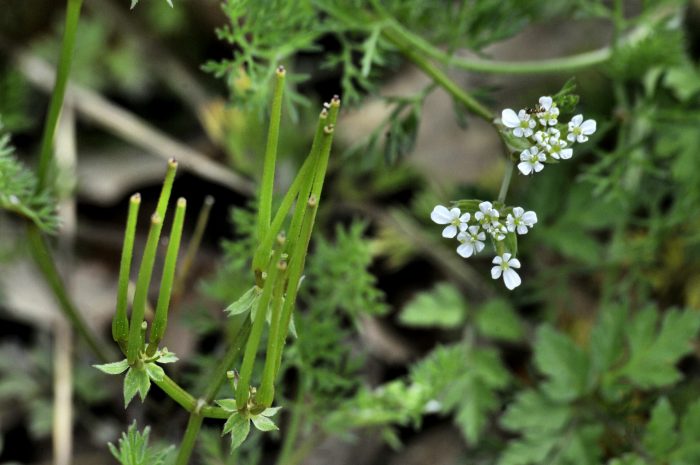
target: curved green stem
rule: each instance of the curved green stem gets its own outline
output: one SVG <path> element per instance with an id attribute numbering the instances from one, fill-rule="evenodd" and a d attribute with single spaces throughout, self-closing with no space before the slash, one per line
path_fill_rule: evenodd
<path id="1" fill-rule="evenodd" d="M 511 182 L 512 176 L 514 169 L 514 163 L 509 159 L 507 159 L 504 174 L 498 196 L 497 200 L 501 203 L 505 203 L 506 196 Z"/>
<path id="2" fill-rule="evenodd" d="M 50 181 L 48 177 L 53 155 L 53 142 L 57 124 L 64 98 L 72 61 L 77 29 L 83 0 L 67 0 L 67 6 L 64 33 L 54 88 L 44 126 L 41 142 L 37 176 L 38 178 L 37 188 L 41 190 L 48 187 Z"/>
<path id="3" fill-rule="evenodd" d="M 35 225 L 29 225 L 27 232 L 28 241 L 32 255 L 46 281 L 49 285 L 58 302 L 60 308 L 71 323 L 78 333 L 85 341 L 99 360 L 105 364 L 109 358 L 107 352 L 105 352 L 77 309 L 71 301 L 56 267 L 48 245 L 45 238 L 40 231 Z"/>
<path id="4" fill-rule="evenodd" d="M 193 413 L 190 415 L 185 433 L 181 442 L 177 457 L 175 464 L 178 465 L 187 465 L 188 463 L 204 418 L 201 413 Z"/>
<path id="5" fill-rule="evenodd" d="M 386 28 L 384 32 L 385 37 L 395 45 L 401 52 L 406 57 L 444 89 L 454 98 L 472 112 L 486 121 L 492 124 L 494 117 L 492 112 L 460 87 L 441 70 L 432 63 L 422 54 L 416 51 L 415 47 L 393 28 Z"/>

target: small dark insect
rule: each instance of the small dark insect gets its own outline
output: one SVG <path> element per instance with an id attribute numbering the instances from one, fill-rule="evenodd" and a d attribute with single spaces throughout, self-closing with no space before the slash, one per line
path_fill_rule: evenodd
<path id="1" fill-rule="evenodd" d="M 541 105 L 537 104 L 534 108 L 530 107 L 525 108 L 525 112 L 530 115 L 531 115 L 544 112 L 545 110 Z"/>

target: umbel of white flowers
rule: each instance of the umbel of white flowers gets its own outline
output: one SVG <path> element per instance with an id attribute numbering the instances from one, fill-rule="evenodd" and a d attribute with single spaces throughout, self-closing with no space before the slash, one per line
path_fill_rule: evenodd
<path id="1" fill-rule="evenodd" d="M 512 109 L 502 110 L 501 121 L 505 127 L 509 129 L 513 136 L 517 138 L 524 138 L 532 144 L 529 148 L 522 151 L 520 155 L 520 162 L 517 166 L 520 172 L 525 175 L 537 173 L 543 170 L 544 164 L 553 160 L 566 160 L 572 157 L 574 144 L 588 142 L 588 136 L 594 134 L 597 128 L 596 121 L 592 119 L 584 120 L 581 114 L 575 115 L 567 124 L 559 123 L 559 109 L 550 96 L 541 96 L 536 108 L 527 110 L 522 109 L 517 113 Z M 562 132 L 567 132 L 566 137 L 562 138 Z"/>
<path id="2" fill-rule="evenodd" d="M 460 256 L 467 258 L 477 254 L 484 249 L 487 234 L 496 243 L 503 241 L 508 233 L 525 234 L 537 223 L 537 216 L 534 211 L 526 211 L 520 207 L 515 207 L 504 218 L 491 202 L 486 201 L 479 203 L 478 210 L 472 215 L 468 212 L 462 213 L 460 209 L 456 207 L 450 209 L 441 205 L 436 205 L 431 213 L 431 220 L 440 225 L 446 225 L 441 235 L 446 238 L 456 238 L 460 245 L 455 249 Z M 516 271 L 522 264 L 507 251 L 494 257 L 491 275 L 494 280 L 502 277 L 507 288 L 512 290 L 521 284 L 521 279 Z"/>

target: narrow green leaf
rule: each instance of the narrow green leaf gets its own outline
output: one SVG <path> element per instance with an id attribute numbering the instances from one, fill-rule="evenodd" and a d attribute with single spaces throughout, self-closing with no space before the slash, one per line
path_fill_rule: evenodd
<path id="1" fill-rule="evenodd" d="M 224 310 L 228 315 L 230 317 L 250 311 L 255 305 L 260 296 L 261 289 L 254 285 L 237 300 L 231 304 Z"/>
<path id="2" fill-rule="evenodd" d="M 265 416 L 260 415 L 256 415 L 251 418 L 254 425 L 258 430 L 265 432 L 269 431 L 280 430 L 271 419 Z"/>
<path id="3" fill-rule="evenodd" d="M 123 395 L 124 395 L 125 409 L 129 404 L 138 391 L 139 389 L 139 382 L 137 372 L 134 368 L 130 368 L 127 373 L 124 380 Z"/>
<path id="4" fill-rule="evenodd" d="M 112 375 L 116 375 L 122 373 L 129 368 L 128 361 L 125 359 L 118 362 L 108 363 L 109 364 L 94 365 L 92 366 L 98 369 L 105 373 Z"/>
<path id="5" fill-rule="evenodd" d="M 138 389 L 140 397 L 142 402 L 144 402 L 151 385 L 149 373 L 146 369 L 136 370 L 137 375 Z"/>
<path id="6" fill-rule="evenodd" d="M 228 420 L 224 428 L 225 431 L 230 432 L 231 436 L 231 447 L 232 451 L 239 447 L 246 439 L 250 431 L 250 419 L 246 418 L 239 414 L 233 414 Z"/>
<path id="7" fill-rule="evenodd" d="M 237 412 L 237 407 L 235 399 L 218 399 L 220 400 L 216 400 L 216 403 L 225 410 L 231 412 Z"/>
<path id="8" fill-rule="evenodd" d="M 260 414 L 267 417 L 271 417 L 275 416 L 282 407 L 271 407 L 266 409 Z"/>
<path id="9" fill-rule="evenodd" d="M 164 380 L 165 373 L 162 367 L 158 366 L 155 362 L 145 363 L 145 369 L 147 373 L 149 378 L 159 382 Z"/>

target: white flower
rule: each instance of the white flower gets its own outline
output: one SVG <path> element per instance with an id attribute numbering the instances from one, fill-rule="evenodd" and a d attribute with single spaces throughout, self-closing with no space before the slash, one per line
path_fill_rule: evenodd
<path id="1" fill-rule="evenodd" d="M 516 115 L 515 111 L 511 109 L 506 109 L 502 111 L 501 120 L 506 127 L 513 129 L 513 135 L 516 137 L 530 137 L 533 133 L 533 128 L 535 127 L 536 123 L 525 110 L 520 110 L 518 114 Z"/>
<path id="2" fill-rule="evenodd" d="M 481 223 L 488 230 L 487 226 L 491 225 L 495 225 L 499 224 L 498 220 L 500 215 L 498 211 L 494 209 L 491 202 L 486 201 L 479 204 L 479 210 L 474 215 L 475 219 Z"/>
<path id="3" fill-rule="evenodd" d="M 497 241 L 501 241 L 505 239 L 507 233 L 507 229 L 504 225 L 499 222 L 494 222 L 486 227 L 486 231 Z"/>
<path id="4" fill-rule="evenodd" d="M 583 143 L 587 141 L 589 136 L 596 132 L 597 127 L 596 120 L 590 119 L 583 121 L 583 116 L 580 114 L 574 116 L 568 124 L 569 135 L 568 133 L 567 138 L 571 142 L 575 141 L 579 143 Z"/>
<path id="5" fill-rule="evenodd" d="M 553 141 L 549 147 L 548 153 L 552 158 L 557 159 L 570 159 L 573 154 L 573 149 L 567 148 L 567 142 L 561 139 L 556 139 L 558 140 Z"/>
<path id="6" fill-rule="evenodd" d="M 558 122 L 559 110 L 557 106 L 553 102 L 552 98 L 548 96 L 542 96 L 539 100 L 539 106 L 543 111 L 537 113 L 537 116 L 541 125 L 545 126 L 549 125 L 554 127 Z"/>
<path id="7" fill-rule="evenodd" d="M 518 168 L 525 176 L 533 173 L 542 171 L 544 166 L 541 162 L 546 160 L 546 156 L 541 152 L 539 151 L 539 147 L 533 146 L 521 153 L 520 158 L 521 162 L 518 164 Z"/>
<path id="8" fill-rule="evenodd" d="M 518 234 L 523 235 L 528 232 L 528 228 L 532 228 L 537 222 L 537 217 L 535 211 L 529 211 L 525 212 L 523 208 L 519 207 L 514 207 L 511 215 L 509 213 L 506 220 L 506 226 L 508 231 L 511 232 L 517 231 Z"/>
<path id="9" fill-rule="evenodd" d="M 493 279 L 497 279 L 503 276 L 504 283 L 509 290 L 512 290 L 521 284 L 521 279 L 518 274 L 514 269 L 519 269 L 521 265 L 518 259 L 512 258 L 510 253 L 504 253 L 503 255 L 494 257 L 492 262 L 495 266 L 491 270 L 491 275 Z"/>
<path id="10" fill-rule="evenodd" d="M 485 233 L 480 230 L 479 226 L 471 226 L 467 227 L 465 223 L 460 229 L 462 230 L 457 237 L 458 241 L 462 244 L 457 249 L 457 253 L 462 257 L 467 258 L 481 251 L 484 247 Z"/>
<path id="11" fill-rule="evenodd" d="M 458 229 L 461 224 L 466 224 L 470 218 L 470 214 L 468 213 L 461 214 L 460 209 L 456 207 L 448 210 L 447 208 L 441 205 L 437 205 L 431 213 L 431 219 L 436 223 L 442 225 L 448 225 L 443 229 L 442 236 L 446 238 L 453 238 L 457 235 Z"/>

